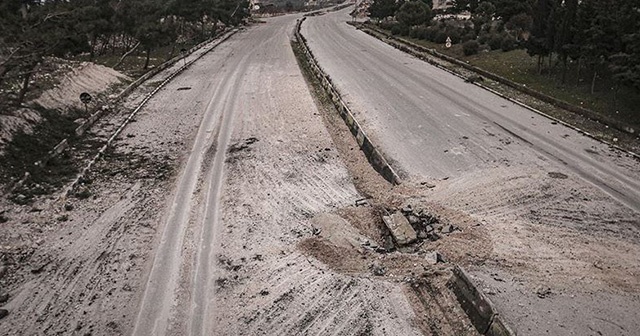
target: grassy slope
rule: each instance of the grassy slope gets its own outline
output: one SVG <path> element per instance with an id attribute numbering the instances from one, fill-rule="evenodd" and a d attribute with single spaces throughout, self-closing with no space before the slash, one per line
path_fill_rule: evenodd
<path id="1" fill-rule="evenodd" d="M 562 66 L 559 64 L 554 67 L 550 76 L 546 66 L 542 74 L 538 74 L 537 65 L 537 58 L 529 56 L 523 49 L 506 52 L 500 50 L 485 52 L 470 56 L 464 56 L 461 45 L 455 45 L 448 50 L 442 45 L 423 40 L 407 38 L 413 42 L 430 48 L 434 48 L 438 51 L 509 79 L 551 96 L 611 117 L 636 127 L 640 126 L 640 116 L 637 108 L 640 104 L 640 93 L 627 88 L 620 88 L 616 94 L 614 83 L 606 79 L 599 79 L 596 83 L 596 93 L 590 94 L 590 79 L 591 73 L 583 68 L 581 76 L 578 80 L 575 64 L 570 65 L 567 74 L 566 84 L 561 83 Z"/>

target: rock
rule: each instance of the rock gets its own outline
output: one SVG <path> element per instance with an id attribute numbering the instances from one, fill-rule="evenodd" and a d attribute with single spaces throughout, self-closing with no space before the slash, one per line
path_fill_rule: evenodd
<path id="1" fill-rule="evenodd" d="M 22 194 L 18 194 L 15 198 L 16 203 L 21 204 L 25 204 L 27 200 L 27 196 L 26 196 Z"/>
<path id="2" fill-rule="evenodd" d="M 68 203 L 65 203 L 64 209 L 67 211 L 72 211 L 74 209 L 74 205 L 70 202 L 66 202 Z"/>
<path id="3" fill-rule="evenodd" d="M 9 298 L 9 294 L 5 293 L 1 295 L 0 296 L 0 304 L 6 303 L 7 302 Z"/>
<path id="4" fill-rule="evenodd" d="M 484 78 L 482 76 L 478 75 L 472 75 L 465 79 L 466 84 L 467 83 L 471 83 L 482 82 L 484 81 Z"/>
<path id="5" fill-rule="evenodd" d="M 424 228 L 424 232 L 427 233 L 431 233 L 435 230 L 434 229 L 432 225 L 426 225 Z"/>
<path id="6" fill-rule="evenodd" d="M 271 293 L 268 290 L 264 289 L 262 290 L 261 290 L 259 294 L 263 296 L 269 295 Z"/>
<path id="7" fill-rule="evenodd" d="M 404 207 L 403 207 L 401 211 L 404 213 L 409 214 L 413 212 L 413 209 L 411 205 L 410 204 L 408 205 Z"/>
<path id="8" fill-rule="evenodd" d="M 1 214 L 0 215 L 0 223 L 4 223 L 8 221 L 9 220 L 5 215 Z"/>
<path id="9" fill-rule="evenodd" d="M 417 224 L 421 222 L 419 218 L 418 217 L 411 214 L 411 215 L 406 216 L 410 224 L 413 225 Z"/>
<path id="10" fill-rule="evenodd" d="M 440 237 L 437 233 L 433 232 L 429 234 L 428 235 L 429 240 L 434 241 L 436 241 L 440 239 Z"/>
<path id="11" fill-rule="evenodd" d="M 425 259 L 429 264 L 434 265 L 438 263 L 439 262 L 445 262 L 443 257 L 436 251 L 431 251 L 425 255 Z"/>
<path id="12" fill-rule="evenodd" d="M 369 266 L 371 267 L 369 267 L 372 272 L 373 275 L 378 276 L 382 276 L 386 273 L 386 269 L 378 263 L 376 262 L 374 262 L 374 263 Z"/>
<path id="13" fill-rule="evenodd" d="M 9 311 L 5 309 L 0 309 L 0 319 L 2 319 L 8 315 L 9 313 Z"/>
<path id="14" fill-rule="evenodd" d="M 5 266 L 0 266 L 0 279 L 2 279 L 7 272 L 7 267 Z"/>
<path id="15" fill-rule="evenodd" d="M 36 274 L 38 274 L 42 272 L 48 264 L 50 262 L 45 262 L 41 264 L 36 266 L 31 269 L 31 273 Z"/>
<path id="16" fill-rule="evenodd" d="M 369 204 L 367 199 L 366 198 L 362 198 L 355 201 L 355 205 L 356 207 L 363 206 L 368 206 Z"/>
<path id="17" fill-rule="evenodd" d="M 442 228 L 441 233 L 447 234 L 451 233 L 456 229 L 452 226 L 454 225 L 446 225 Z"/>
<path id="18" fill-rule="evenodd" d="M 539 298 L 545 298 L 551 294 L 552 293 L 550 288 L 549 287 L 541 286 L 537 288 L 536 293 Z"/>
<path id="19" fill-rule="evenodd" d="M 393 242 L 393 238 L 390 236 L 385 236 L 383 244 L 383 248 L 385 252 L 393 251 L 395 247 Z"/>
<path id="20" fill-rule="evenodd" d="M 406 217 L 400 212 L 397 212 L 392 215 L 388 216 L 383 216 L 383 220 L 385 224 L 390 231 L 396 243 L 400 246 L 407 245 L 412 243 L 416 241 L 417 237 L 416 232 L 410 224 Z"/>
<path id="21" fill-rule="evenodd" d="M 424 240 L 428 238 L 428 233 L 422 230 L 418 231 L 417 235 L 418 239 Z"/>
<path id="22" fill-rule="evenodd" d="M 431 189 L 436 187 L 436 185 L 429 182 L 428 182 L 425 181 L 420 183 L 421 185 L 426 187 L 427 188 Z"/>

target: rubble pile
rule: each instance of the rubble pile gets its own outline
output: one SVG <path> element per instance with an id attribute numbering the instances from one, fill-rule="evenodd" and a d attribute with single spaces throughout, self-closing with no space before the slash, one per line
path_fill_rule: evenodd
<path id="1" fill-rule="evenodd" d="M 399 209 L 386 209 L 392 215 L 383 216 L 383 220 L 397 246 L 405 246 L 416 242 L 429 241 L 436 241 L 447 235 L 459 230 L 456 226 L 441 222 L 438 216 L 424 209 L 414 209 L 410 204 Z"/>

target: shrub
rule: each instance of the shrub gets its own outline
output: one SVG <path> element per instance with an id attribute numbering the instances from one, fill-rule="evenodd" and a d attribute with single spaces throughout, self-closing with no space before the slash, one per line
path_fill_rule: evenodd
<path id="1" fill-rule="evenodd" d="M 452 28 L 454 29 L 450 29 L 447 31 L 447 35 L 450 39 L 451 38 L 452 43 L 455 44 L 460 43 L 461 37 L 461 33 L 460 29 L 456 28 Z"/>
<path id="2" fill-rule="evenodd" d="M 488 41 L 490 37 L 490 35 L 488 34 L 481 34 L 483 35 L 479 35 L 477 39 L 478 43 L 482 44 L 486 44 Z"/>
<path id="3" fill-rule="evenodd" d="M 469 32 L 461 37 L 461 42 L 465 42 L 471 40 L 475 40 L 476 38 L 476 36 L 474 32 Z"/>
<path id="4" fill-rule="evenodd" d="M 395 24 L 394 22 L 386 21 L 382 21 L 384 22 L 380 22 L 379 25 L 380 28 L 386 30 L 391 30 Z"/>
<path id="5" fill-rule="evenodd" d="M 514 38 L 510 36 L 508 36 L 504 38 L 501 45 L 501 49 L 506 52 L 509 51 L 514 50 L 516 47 L 516 42 Z"/>
<path id="6" fill-rule="evenodd" d="M 426 35 L 427 35 L 426 32 L 429 28 L 429 27 L 425 25 L 421 25 L 412 28 L 412 32 L 413 32 L 415 36 L 412 37 L 416 37 L 415 38 L 427 40 Z"/>
<path id="7" fill-rule="evenodd" d="M 446 42 L 447 36 L 446 32 L 441 30 L 442 31 L 438 31 L 435 36 L 433 42 L 440 44 L 444 44 Z"/>
<path id="8" fill-rule="evenodd" d="M 466 41 L 463 45 L 463 51 L 465 56 L 468 56 L 473 55 L 478 53 L 479 49 L 480 46 L 478 42 L 474 40 Z"/>
<path id="9" fill-rule="evenodd" d="M 410 28 L 408 26 L 401 23 L 394 24 L 391 30 L 392 35 L 398 35 L 405 36 L 409 35 Z"/>
<path id="10" fill-rule="evenodd" d="M 422 38 L 429 41 L 434 42 L 435 40 L 435 38 L 439 30 L 438 29 L 436 26 L 431 26 L 427 28 L 426 28 L 424 32 L 424 36 Z"/>
<path id="11" fill-rule="evenodd" d="M 502 36 L 497 34 L 493 34 L 488 40 L 487 43 L 491 48 L 492 50 L 496 50 L 500 49 L 502 44 L 503 38 Z"/>

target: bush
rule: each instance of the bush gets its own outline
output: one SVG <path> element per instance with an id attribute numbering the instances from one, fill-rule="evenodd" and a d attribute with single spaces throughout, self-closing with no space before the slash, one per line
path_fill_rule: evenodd
<path id="1" fill-rule="evenodd" d="M 492 50 L 496 50 L 500 49 L 503 41 L 503 37 L 501 35 L 495 34 L 494 34 L 488 39 L 487 43 L 491 48 Z"/>
<path id="2" fill-rule="evenodd" d="M 446 35 L 445 31 L 438 31 L 435 36 L 433 42 L 440 44 L 444 44 L 445 43 L 447 38 L 447 33 Z"/>
<path id="3" fill-rule="evenodd" d="M 427 28 L 426 28 L 424 32 L 424 36 L 422 38 L 429 41 L 434 42 L 437 34 L 439 31 L 439 29 L 435 26 L 431 26 Z"/>
<path id="4" fill-rule="evenodd" d="M 468 56 L 473 55 L 478 53 L 479 49 L 480 46 L 478 42 L 474 40 L 466 41 L 463 45 L 463 51 L 465 56 Z"/>
<path id="5" fill-rule="evenodd" d="M 395 24 L 394 22 L 387 21 L 383 21 L 378 24 L 381 29 L 387 30 L 391 30 Z"/>
<path id="6" fill-rule="evenodd" d="M 461 42 L 463 42 L 463 43 L 471 40 L 475 40 L 476 38 L 476 36 L 474 32 L 469 32 L 461 37 Z"/>
<path id="7" fill-rule="evenodd" d="M 410 28 L 406 25 L 399 23 L 398 23 L 392 26 L 391 33 L 393 35 L 408 36 L 409 34 Z"/>
<path id="8" fill-rule="evenodd" d="M 516 49 L 516 41 L 513 37 L 509 36 L 508 36 L 504 38 L 501 45 L 501 49 L 506 52 Z"/>
<path id="9" fill-rule="evenodd" d="M 453 44 L 461 43 L 460 42 L 461 38 L 461 33 L 460 29 L 456 28 L 452 28 L 454 29 L 450 29 L 446 32 L 448 37 L 450 38 Z"/>
<path id="10" fill-rule="evenodd" d="M 430 28 L 429 27 L 425 25 L 421 25 L 419 26 L 413 27 L 411 33 L 410 31 L 410 36 L 412 32 L 415 35 L 411 37 L 420 39 L 427 40 L 426 35 L 427 35 L 426 31 Z"/>
<path id="11" fill-rule="evenodd" d="M 486 44 L 488 41 L 491 35 L 487 34 L 481 34 L 483 35 L 479 35 L 477 39 L 478 43 L 482 44 Z"/>

